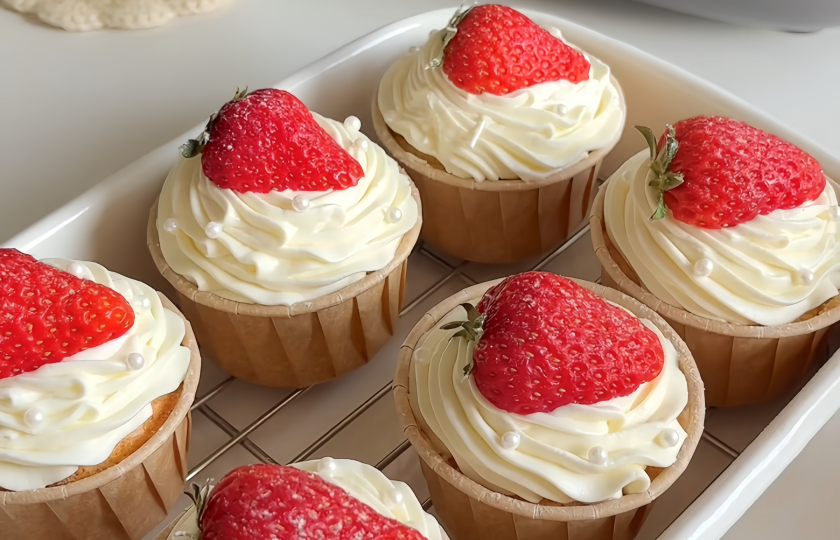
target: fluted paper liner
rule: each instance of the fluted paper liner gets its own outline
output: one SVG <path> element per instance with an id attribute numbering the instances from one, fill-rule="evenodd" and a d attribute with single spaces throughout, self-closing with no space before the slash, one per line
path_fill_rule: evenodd
<path id="1" fill-rule="evenodd" d="M 465 260 L 487 263 L 509 263 L 536 256 L 556 247 L 577 232 L 587 219 L 596 190 L 598 173 L 603 159 L 618 142 L 624 122 L 612 141 L 602 148 L 592 152 L 584 159 L 544 179 L 528 182 L 520 180 L 477 181 L 458 177 L 430 164 L 434 159 L 406 149 L 399 142 L 402 138 L 389 129 L 383 118 L 374 94 L 372 110 L 373 125 L 381 144 L 407 172 L 417 186 L 424 202 L 422 238 L 447 253 Z M 611 78 L 619 94 L 620 105 L 626 119 L 625 98 L 616 80 Z"/>
<path id="2" fill-rule="evenodd" d="M 671 485 L 685 469 L 694 452 L 702 434 L 705 411 L 703 383 L 689 350 L 674 330 L 652 310 L 633 299 L 613 289 L 578 280 L 573 280 L 598 295 L 629 310 L 638 317 L 650 320 L 676 348 L 679 356 L 679 367 L 688 380 L 689 402 L 678 420 L 688 434 L 674 464 L 664 469 L 648 467 L 647 471 L 652 480 L 648 491 L 594 504 L 577 503 L 569 505 L 547 502 L 537 504 L 497 493 L 473 481 L 453 467 L 435 448 L 416 417 L 410 403 L 410 383 L 412 354 L 421 337 L 436 326 L 445 315 L 459 305 L 480 296 L 501 279 L 468 288 L 446 299 L 424 315 L 406 339 L 400 351 L 393 389 L 399 418 L 409 441 L 420 456 L 422 469 L 437 513 L 445 529 L 456 540 L 630 540 L 636 536 L 650 511 L 651 503 Z"/>
<path id="3" fill-rule="evenodd" d="M 693 355 L 704 381 L 707 406 L 724 407 L 765 402 L 794 386 L 826 352 L 828 331 L 840 318 L 840 304 L 818 315 L 792 323 L 771 326 L 741 325 L 716 321 L 701 317 L 661 301 L 641 285 L 640 279 L 608 237 L 604 217 L 605 184 L 598 192 L 590 219 L 592 240 L 596 254 L 602 266 L 602 283 L 635 298 L 654 310 L 668 322 L 684 340 Z"/>
<path id="4" fill-rule="evenodd" d="M 188 471 L 187 456 L 191 425 L 190 410 L 199 381 L 201 360 L 195 338 L 189 323 L 185 320 L 186 333 L 182 344 L 191 350 L 191 359 L 178 401 L 160 430 L 132 454 L 118 464 L 92 476 L 60 486 L 17 492 L 0 491 L 0 540 L 140 540 L 165 519 L 183 490 Z M 163 306 L 182 316 L 176 307 L 161 293 Z"/>
<path id="5" fill-rule="evenodd" d="M 172 270 L 163 257 L 156 225 L 158 202 L 151 209 L 147 230 L 147 245 L 158 269 L 174 290 L 173 299 L 191 322 L 203 352 L 208 355 L 222 368 L 235 377 L 266 386 L 285 387 L 303 387 L 331 380 L 367 363 L 393 335 L 403 302 L 408 257 L 419 235 L 422 221 L 419 216 L 415 225 L 402 239 L 395 255 L 388 265 L 331 294 L 289 306 L 271 306 L 238 302 L 226 299 L 212 293 L 199 291 L 196 285 Z M 412 185 L 412 194 L 421 212 L 422 208 L 417 189 Z"/>

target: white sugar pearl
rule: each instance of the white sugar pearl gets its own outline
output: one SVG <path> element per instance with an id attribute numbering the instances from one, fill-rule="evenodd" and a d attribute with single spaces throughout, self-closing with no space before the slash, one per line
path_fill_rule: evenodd
<path id="1" fill-rule="evenodd" d="M 221 223 L 210 221 L 205 227 L 205 233 L 208 238 L 215 239 L 219 237 L 222 233 L 223 227 Z"/>
<path id="2" fill-rule="evenodd" d="M 393 488 L 388 491 L 387 496 L 388 501 L 391 503 L 391 506 L 397 506 L 403 503 L 403 495 L 397 488 Z"/>
<path id="3" fill-rule="evenodd" d="M 303 212 L 307 210 L 311 206 L 311 201 L 302 195 L 298 195 L 292 200 L 292 205 L 295 210 L 299 212 Z"/>
<path id="4" fill-rule="evenodd" d="M 415 361 L 421 364 L 428 362 L 431 356 L 431 353 L 429 349 L 422 347 L 414 351 L 414 357 Z"/>
<path id="5" fill-rule="evenodd" d="M 676 430 L 669 428 L 664 428 L 658 437 L 658 443 L 662 446 L 668 448 L 672 448 L 676 446 L 679 442 L 679 435 Z"/>
<path id="6" fill-rule="evenodd" d="M 134 352 L 129 354 L 126 360 L 126 364 L 129 369 L 133 371 L 137 371 L 142 369 L 145 364 L 145 359 L 142 354 Z"/>
<path id="7" fill-rule="evenodd" d="M 829 210 L 829 214 L 832 219 L 836 220 L 840 220 L 840 206 L 831 206 Z"/>
<path id="8" fill-rule="evenodd" d="M 520 435 L 515 432 L 510 431 L 503 434 L 501 441 L 502 445 L 505 449 L 512 450 L 516 449 L 519 445 L 521 441 Z"/>
<path id="9" fill-rule="evenodd" d="M 568 107 L 564 104 L 560 104 L 556 106 L 557 114 L 562 115 L 566 115 L 569 111 Z"/>
<path id="10" fill-rule="evenodd" d="M 364 152 L 368 150 L 369 145 L 366 139 L 360 137 L 353 142 L 353 146 L 356 151 L 360 152 Z"/>
<path id="11" fill-rule="evenodd" d="M 31 428 L 34 428 L 40 425 L 44 420 L 44 413 L 39 409 L 34 407 L 27 410 L 24 415 L 24 420 L 25 424 Z"/>
<path id="12" fill-rule="evenodd" d="M 361 127 L 361 122 L 359 118 L 355 116 L 348 116 L 344 121 L 344 125 L 348 130 L 353 131 L 359 131 Z"/>
<path id="13" fill-rule="evenodd" d="M 597 465 L 606 465 L 608 459 L 608 455 L 606 451 L 602 448 L 598 446 L 595 446 L 590 449 L 588 456 L 590 462 Z"/>
<path id="14" fill-rule="evenodd" d="M 806 268 L 804 268 L 798 271 L 799 279 L 802 284 L 807 286 L 813 284 L 815 277 L 814 273 Z"/>
<path id="15" fill-rule="evenodd" d="M 151 304 L 150 300 L 145 297 L 140 298 L 136 298 L 131 301 L 131 305 L 135 310 L 148 309 L 150 308 Z"/>
<path id="16" fill-rule="evenodd" d="M 71 274 L 79 278 L 83 278 L 85 274 L 85 269 L 83 265 L 77 262 L 72 262 L 68 267 L 67 271 Z"/>
<path id="17" fill-rule="evenodd" d="M 323 475 L 330 476 L 336 471 L 337 465 L 334 459 L 329 457 L 324 458 L 320 459 L 317 466 L 319 474 Z"/>
<path id="18" fill-rule="evenodd" d="M 176 233 L 179 227 L 178 221 L 174 218 L 169 218 L 164 221 L 163 228 L 167 233 L 172 234 Z"/>
<path id="19" fill-rule="evenodd" d="M 694 264 L 693 271 L 695 276 L 700 277 L 705 277 L 709 276 L 712 272 L 714 268 L 714 262 L 707 258 L 701 258 Z"/>
<path id="20" fill-rule="evenodd" d="M 386 217 L 389 222 L 394 223 L 399 222 L 402 218 L 402 213 L 401 209 L 394 207 L 390 207 L 386 212 Z"/>

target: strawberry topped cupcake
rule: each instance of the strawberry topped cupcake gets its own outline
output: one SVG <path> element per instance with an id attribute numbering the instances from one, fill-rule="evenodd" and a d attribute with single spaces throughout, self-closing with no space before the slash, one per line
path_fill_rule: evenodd
<path id="1" fill-rule="evenodd" d="M 292 94 L 271 88 L 248 93 L 240 92 L 213 117 L 202 134 L 182 147 L 183 155 L 168 177 L 153 212 L 149 229 L 150 248 L 162 273 L 180 293 L 179 299 L 203 346 L 221 366 L 237 377 L 268 385 L 302 386 L 333 378 L 369 360 L 389 335 L 400 306 L 405 261 L 419 233 L 419 201 L 412 184 L 393 159 L 361 133 L 359 119 L 350 116 L 342 123 L 313 114 Z M 299 342 L 300 332 L 308 333 L 309 347 L 278 345 L 289 339 Z"/>
<path id="2" fill-rule="evenodd" d="M 196 540 L 228 540 L 320 538 L 326 540 L 376 539 L 387 540 L 448 540 L 446 535 L 433 517 L 426 513 L 410 488 L 402 482 L 393 482 L 374 467 L 356 461 L 327 458 L 299 463 L 289 467 L 276 465 L 253 465 L 241 467 L 230 472 L 213 489 L 196 487 L 193 497 L 195 503 L 163 538 L 173 539 L 186 537 Z"/>
<path id="3" fill-rule="evenodd" d="M 593 237 L 608 281 L 656 309 L 684 334 L 706 382 L 709 402 L 716 405 L 738 404 L 766 399 L 793 383 L 809 364 L 826 328 L 840 317 L 840 309 L 834 309 L 840 282 L 840 237 L 836 218 L 840 216 L 834 184 L 826 178 L 818 162 L 805 152 L 775 136 L 738 121 L 719 117 L 696 117 L 668 127 L 658 142 L 652 131 L 641 127 L 650 148 L 633 156 L 610 179 L 593 214 Z"/>
<path id="4" fill-rule="evenodd" d="M 630 299 L 609 289 L 543 272 L 529 272 L 489 284 L 477 285 L 446 301 L 431 312 L 434 321 L 421 323 L 406 343 L 397 375 L 396 401 L 411 442 L 419 451 L 433 500 L 465 500 L 485 508 L 470 520 L 436 504 L 444 524 L 468 538 L 482 538 L 480 516 L 485 511 L 498 515 L 496 519 L 512 523 L 529 517 L 535 530 L 549 531 L 575 520 L 593 521 L 619 515 L 638 530 L 647 511 L 641 508 L 668 487 L 686 466 L 702 432 L 703 390 L 690 355 L 674 332 L 649 310 Z"/>
<path id="5" fill-rule="evenodd" d="M 156 526 L 177 498 L 186 473 L 186 445 L 189 435 L 188 411 L 198 382 L 199 358 L 190 327 L 169 302 L 146 285 L 111 272 L 94 263 L 55 259 L 40 262 L 11 248 L 0 250 L 0 465 L 0 511 L 6 507 L 3 529 L 16 539 L 38 539 L 41 525 L 64 529 L 78 537 L 124 535 L 127 529 L 138 538 Z M 107 517 L 89 501 L 104 496 L 113 510 Z M 55 513 L 47 524 L 39 521 L 48 505 Z M 155 479 L 155 485 L 147 484 L 146 474 Z M 130 501 L 119 492 L 133 493 Z"/>
<path id="6" fill-rule="evenodd" d="M 426 206 L 424 235 L 444 250 L 463 258 L 485 262 L 514 260 L 552 246 L 574 232 L 585 217 L 577 209 L 582 206 L 587 210 L 594 192 L 591 185 L 602 157 L 618 142 L 625 119 L 623 96 L 607 65 L 565 42 L 557 29 L 541 27 L 514 9 L 497 5 L 479 5 L 457 13 L 444 29 L 433 33 L 427 43 L 398 59 L 383 76 L 374 103 L 375 128 L 385 147 L 407 168 L 424 197 L 457 199 L 440 210 L 432 204 Z M 456 214 L 469 226 L 481 226 L 482 234 L 467 235 L 469 242 L 459 239 L 451 207 L 460 208 L 458 199 L 466 200 L 469 208 Z M 520 203 L 514 212 L 506 208 L 528 191 L 533 201 L 524 213 Z M 511 245 L 503 249 L 503 241 L 485 231 L 498 222 Z M 482 209 L 470 196 L 496 200 L 495 208 Z M 549 195 L 567 191 L 571 183 L 572 200 L 562 201 Z"/>

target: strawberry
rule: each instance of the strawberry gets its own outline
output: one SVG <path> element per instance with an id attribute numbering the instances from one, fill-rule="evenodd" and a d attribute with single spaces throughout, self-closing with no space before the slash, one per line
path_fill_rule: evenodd
<path id="1" fill-rule="evenodd" d="M 0 379 L 6 378 L 35 370 L 46 364 L 56 363 L 71 355 L 102 344 L 125 334 L 134 325 L 135 313 L 122 296 L 112 289 L 56 269 L 14 249 L 0 249 Z"/>
<path id="2" fill-rule="evenodd" d="M 664 364 L 664 351 L 657 335 L 626 311 L 607 302 L 570 280 L 548 272 L 528 272 L 508 278 L 485 293 L 477 308 L 467 307 L 471 320 L 464 323 L 448 323 L 441 328 L 465 327 L 462 336 L 478 338 L 471 363 L 464 372 L 473 375 L 477 388 L 488 401 L 500 409 L 517 414 L 547 413 L 567 404 L 592 404 L 631 394 L 642 384 L 657 378 Z"/>
<path id="3" fill-rule="evenodd" d="M 818 198 L 825 188 L 826 179 L 818 162 L 809 154 L 779 138 L 742 122 L 727 118 L 702 116 L 681 121 L 666 131 L 657 145 L 651 129 L 637 126 L 649 142 L 654 179 L 650 183 L 660 191 L 660 204 L 651 219 L 663 218 L 668 208 L 676 220 L 710 230 L 731 227 L 779 209 L 791 209 Z"/>
<path id="4" fill-rule="evenodd" d="M 200 501 L 202 491 L 196 490 L 194 498 L 200 513 L 201 540 L 289 540 L 303 538 L 327 540 L 354 540 L 365 539 L 388 540 L 424 540 L 418 531 L 377 513 L 373 508 L 349 495 L 346 491 L 314 474 L 291 467 L 261 464 L 241 467 L 233 470 L 214 487 L 205 501 Z"/>
<path id="5" fill-rule="evenodd" d="M 364 175 L 361 165 L 320 127 L 304 104 L 289 92 L 273 89 L 261 89 L 248 94 L 247 90 L 240 92 L 217 113 L 212 116 L 204 132 L 181 147 L 182 154 L 188 159 L 202 153 L 202 166 L 205 176 L 219 187 L 242 193 L 267 193 L 274 190 L 315 191 L 342 190 L 356 185 Z"/>
<path id="6" fill-rule="evenodd" d="M 500 96 L 541 83 L 563 80 L 579 83 L 589 78 L 590 64 L 583 54 L 547 32 L 521 13 L 509 7 L 497 5 L 480 5 L 458 12 L 450 22 L 444 35 L 443 59 L 434 59 L 431 66 L 438 67 L 442 64 L 443 70 L 455 86 L 471 94 L 489 93 Z"/>

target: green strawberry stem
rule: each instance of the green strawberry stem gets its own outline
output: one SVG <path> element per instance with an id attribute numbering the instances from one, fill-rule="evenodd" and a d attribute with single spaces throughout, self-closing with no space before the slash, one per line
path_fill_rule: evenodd
<path id="1" fill-rule="evenodd" d="M 444 51 L 449 43 L 456 34 L 458 25 L 461 23 L 468 13 L 472 10 L 474 6 L 470 6 L 465 8 L 463 3 L 453 16 L 448 23 L 443 36 L 443 46 L 440 55 L 432 59 L 429 66 L 434 69 L 441 67 L 444 59 Z"/>
<path id="2" fill-rule="evenodd" d="M 183 157 L 188 159 L 201 154 L 209 140 L 209 134 L 218 116 L 218 112 L 214 112 L 210 117 L 204 129 L 196 139 L 190 139 L 185 143 L 179 147 L 179 149 Z M 230 102 L 235 102 L 243 100 L 249 94 L 247 85 L 244 90 L 237 89 L 234 97 Z"/>
<path id="3" fill-rule="evenodd" d="M 484 318 L 472 304 L 468 303 L 460 304 L 467 311 L 467 321 L 453 321 L 443 324 L 439 329 L 448 330 L 458 328 L 462 329 L 456 333 L 451 337 L 461 337 L 468 340 L 476 341 L 480 338 L 483 331 L 482 327 Z M 474 362 L 470 362 L 464 368 L 464 375 L 467 376 L 471 374 L 474 367 Z"/>
<path id="4" fill-rule="evenodd" d="M 649 146 L 651 163 L 650 168 L 655 177 L 648 183 L 659 191 L 659 199 L 656 209 L 649 219 L 654 220 L 662 219 L 666 214 L 666 209 L 664 201 L 664 193 L 682 184 L 684 180 L 682 173 L 674 173 L 668 169 L 678 150 L 679 144 L 675 136 L 674 126 L 667 125 L 667 132 L 664 146 L 658 153 L 656 137 L 650 128 L 643 126 L 634 126 L 644 136 Z"/>
<path id="5" fill-rule="evenodd" d="M 210 480 L 207 480 L 202 487 L 196 484 L 191 484 L 191 491 L 185 491 L 184 493 L 189 497 L 196 508 L 198 525 L 200 530 L 201 524 L 201 519 L 206 506 L 210 490 Z"/>

